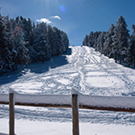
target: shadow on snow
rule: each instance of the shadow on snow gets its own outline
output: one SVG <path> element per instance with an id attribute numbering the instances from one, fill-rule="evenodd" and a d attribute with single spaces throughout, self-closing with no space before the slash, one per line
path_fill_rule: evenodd
<path id="1" fill-rule="evenodd" d="M 47 61 L 46 61 L 43 63 L 40 62 L 36 63 L 31 63 L 30 65 L 22 66 L 24 67 L 19 67 L 18 70 L 14 71 L 15 72 L 8 73 L 4 75 L 0 76 L 0 86 L 4 84 L 10 83 L 16 80 L 20 77 L 27 73 L 28 72 L 30 72 L 40 74 L 44 73 L 48 71 L 52 68 L 53 69 L 58 67 L 63 66 L 67 64 L 68 64 L 68 62 L 66 58 L 66 55 L 71 55 L 72 53 L 72 49 L 70 48 L 68 48 L 67 52 L 66 52 L 63 54 L 59 56 L 56 56 Z"/>

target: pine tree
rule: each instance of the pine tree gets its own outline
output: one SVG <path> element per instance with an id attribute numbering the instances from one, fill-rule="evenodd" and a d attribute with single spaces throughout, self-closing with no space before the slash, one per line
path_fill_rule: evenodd
<path id="1" fill-rule="evenodd" d="M 93 47 L 94 45 L 94 33 L 91 31 L 88 37 L 88 45 L 89 47 Z"/>
<path id="2" fill-rule="evenodd" d="M 5 73 L 3 72 L 7 72 L 7 70 L 11 70 L 12 69 L 13 61 L 12 63 L 12 58 L 11 47 L 6 34 L 6 27 L 5 27 L 3 18 L 0 13 L 0 74 Z"/>
<path id="3" fill-rule="evenodd" d="M 96 50 L 97 46 L 98 46 L 97 41 L 98 38 L 101 33 L 101 31 L 97 32 L 99 31 L 95 32 L 94 31 L 93 40 L 94 43 L 93 48 L 95 48 Z"/>
<path id="4" fill-rule="evenodd" d="M 104 51 L 104 44 L 105 40 L 106 32 L 100 32 L 102 33 L 98 36 L 97 41 L 97 46 L 96 46 L 95 50 L 100 52 L 103 53 Z"/>
<path id="5" fill-rule="evenodd" d="M 62 53 L 67 51 L 69 45 L 69 41 L 66 33 L 62 31 L 61 32 L 61 36 L 62 48 L 63 52 Z"/>
<path id="6" fill-rule="evenodd" d="M 128 52 L 127 52 L 129 44 L 128 46 L 129 32 L 127 29 L 127 25 L 125 19 L 121 16 L 120 16 L 117 21 L 116 24 L 114 31 L 113 41 L 113 45 L 115 50 L 115 60 L 121 62 L 119 63 L 123 63 L 125 62 L 125 58 L 127 57 Z"/>
<path id="7" fill-rule="evenodd" d="M 113 38 L 115 26 L 112 24 L 111 25 L 107 33 L 106 32 L 106 37 L 104 45 L 104 54 L 110 58 L 114 58 L 114 55 L 115 51 L 114 53 L 113 43 L 112 36 Z"/>
<path id="8" fill-rule="evenodd" d="M 48 42 L 49 46 L 50 44 L 51 53 L 50 51 L 52 57 L 53 56 L 55 55 L 55 50 L 54 52 L 55 46 L 55 45 L 53 41 L 54 35 L 54 31 L 51 25 L 48 25 L 48 38 L 47 36 L 48 40 L 47 38 Z"/>
<path id="9" fill-rule="evenodd" d="M 24 35 L 23 36 L 26 43 L 27 41 L 29 46 L 30 37 L 32 32 L 32 22 L 30 18 L 26 19 L 24 17 L 22 21 L 23 23 L 23 27 Z"/>
<path id="10" fill-rule="evenodd" d="M 135 67 L 135 25 L 132 25 L 133 32 L 132 33 L 130 41 L 129 51 L 129 55 L 128 55 L 126 63 L 128 66 Z"/>
<path id="11" fill-rule="evenodd" d="M 84 45 L 82 46 L 90 46 L 88 45 L 89 39 L 87 34 L 84 39 L 82 44 Z"/>
<path id="12" fill-rule="evenodd" d="M 44 23 L 40 23 L 42 24 L 38 24 L 35 32 L 35 39 L 33 47 L 34 49 L 37 53 L 38 54 L 38 58 L 36 58 L 40 61 L 45 62 L 43 61 L 47 60 L 51 58 L 51 48 L 47 41 L 47 25 Z"/>
<path id="13" fill-rule="evenodd" d="M 26 65 L 29 61 L 29 51 L 26 47 L 26 45 L 25 47 L 26 43 L 23 37 L 23 29 L 18 26 L 16 26 L 17 30 L 15 28 L 16 32 L 15 34 L 14 32 L 14 35 L 12 39 L 12 43 L 14 47 L 14 49 L 16 52 L 15 57 L 14 55 L 15 59 L 14 57 L 15 60 L 16 65 L 17 64 L 21 64 Z"/>
<path id="14" fill-rule="evenodd" d="M 56 54 L 57 56 L 62 54 L 63 51 L 62 44 L 61 32 L 58 28 L 54 27 L 53 26 L 54 32 L 54 41 L 53 39 L 55 46 L 56 50 Z"/>

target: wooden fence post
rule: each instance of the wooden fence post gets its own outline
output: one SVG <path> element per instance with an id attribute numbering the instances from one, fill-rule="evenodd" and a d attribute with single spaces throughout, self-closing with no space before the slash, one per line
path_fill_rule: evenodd
<path id="1" fill-rule="evenodd" d="M 9 135 L 14 135 L 14 94 L 12 93 L 10 93 L 9 100 Z"/>
<path id="2" fill-rule="evenodd" d="M 78 115 L 79 117 L 78 112 L 78 107 L 79 109 L 78 102 L 78 95 L 76 94 L 72 94 L 72 115 L 73 129 L 73 135 L 79 135 L 79 118 Z"/>

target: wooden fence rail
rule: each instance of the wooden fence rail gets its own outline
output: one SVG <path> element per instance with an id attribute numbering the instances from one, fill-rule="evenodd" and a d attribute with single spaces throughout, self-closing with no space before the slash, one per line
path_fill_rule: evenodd
<path id="1" fill-rule="evenodd" d="M 79 135 L 79 112 L 78 114 L 79 108 L 86 109 L 92 109 L 101 110 L 114 111 L 131 112 L 135 112 L 135 104 L 134 106 L 135 101 L 135 97 L 107 97 L 97 96 L 79 95 L 73 92 L 72 96 L 70 95 L 39 95 L 26 95 L 10 93 L 9 95 L 4 94 L 0 94 L 0 104 L 9 104 L 9 135 L 14 135 L 15 122 L 14 121 L 14 105 L 32 106 L 45 107 L 49 107 L 68 108 L 72 108 L 72 111 L 73 135 Z M 59 100 L 60 97 L 65 97 L 60 99 Z M 47 100 L 50 99 L 52 100 Z M 71 99 L 72 97 L 72 101 Z M 62 99 L 62 103 L 61 101 Z"/>

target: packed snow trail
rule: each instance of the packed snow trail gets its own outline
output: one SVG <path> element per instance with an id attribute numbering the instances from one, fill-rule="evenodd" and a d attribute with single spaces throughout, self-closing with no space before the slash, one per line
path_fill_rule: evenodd
<path id="1" fill-rule="evenodd" d="M 55 57 L 48 61 L 43 64 L 42 63 L 27 65 L 27 66 L 12 73 L 9 73 L 3 76 L 0 76 L 0 93 L 8 93 L 9 88 L 13 88 L 16 92 L 26 94 L 24 93 L 37 94 L 70 94 L 72 88 L 76 88 L 80 92 L 84 94 L 92 95 L 115 96 L 135 96 L 135 70 L 130 68 L 123 67 L 123 66 L 115 63 L 114 60 L 108 58 L 95 51 L 93 48 L 86 47 L 82 47 L 78 46 L 79 47 L 70 47 L 67 53 L 66 53 L 61 56 Z M 34 107 L 24 107 L 16 106 L 15 109 L 16 114 L 15 115 L 16 119 L 27 119 L 35 121 L 36 120 L 40 121 L 71 122 L 72 120 L 72 114 L 71 109 L 46 108 Z M 97 123 L 114 124 L 125 124 L 129 125 L 131 124 L 135 124 L 135 113 L 110 112 L 105 111 L 85 110 L 81 110 L 80 108 L 79 113 L 80 121 L 83 122 Z M 4 105 L 0 105 L 0 118 L 8 118 L 9 111 L 8 106 Z"/>

